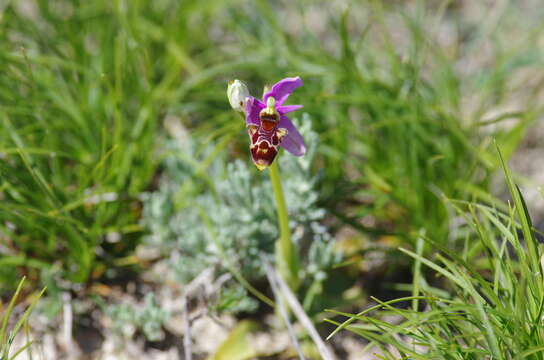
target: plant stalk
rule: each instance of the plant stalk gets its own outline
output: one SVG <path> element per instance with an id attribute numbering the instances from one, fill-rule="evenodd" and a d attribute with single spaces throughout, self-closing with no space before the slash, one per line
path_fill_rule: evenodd
<path id="1" fill-rule="evenodd" d="M 291 235 L 289 227 L 289 218 L 282 187 L 280 174 L 276 159 L 269 168 L 269 172 L 275 197 L 278 221 L 280 232 L 280 236 L 276 243 L 276 261 L 279 273 L 281 274 L 292 290 L 296 290 L 299 284 L 298 273 L 298 259 L 296 249 L 291 239 Z"/>

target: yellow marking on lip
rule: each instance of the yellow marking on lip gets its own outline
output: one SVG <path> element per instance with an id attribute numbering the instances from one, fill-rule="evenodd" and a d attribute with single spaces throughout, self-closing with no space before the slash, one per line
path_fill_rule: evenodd
<path id="1" fill-rule="evenodd" d="M 258 162 L 260 163 L 256 163 L 256 162 L 254 163 L 258 170 L 261 171 L 262 171 L 268 167 L 268 165 L 264 163 Z"/>

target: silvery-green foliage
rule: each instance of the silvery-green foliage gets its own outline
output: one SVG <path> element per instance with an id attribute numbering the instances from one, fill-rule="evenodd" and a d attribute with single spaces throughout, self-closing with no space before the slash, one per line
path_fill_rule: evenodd
<path id="1" fill-rule="evenodd" d="M 258 306 L 257 301 L 248 296 L 247 290 L 238 283 L 233 282 L 221 288 L 217 301 L 213 305 L 213 310 L 217 312 L 228 312 L 232 313 L 245 312 L 252 312 L 256 310 Z"/>
<path id="2" fill-rule="evenodd" d="M 217 270 L 218 275 L 232 267 L 238 269 L 247 280 L 263 279 L 264 275 L 259 253 L 269 254 L 273 260 L 274 244 L 279 235 L 277 223 L 274 195 L 267 171 L 255 172 L 248 155 L 246 161 L 226 159 L 225 151 L 215 151 L 219 154 L 203 172 L 201 166 L 204 159 L 216 149 L 209 145 L 204 149 L 198 149 L 194 142 L 187 141 L 181 142 L 172 141 L 166 145 L 168 153 L 164 162 L 164 171 L 158 191 L 144 196 L 144 210 L 143 223 L 150 233 L 146 240 L 147 244 L 157 247 L 170 261 L 172 271 L 181 282 L 188 282 L 205 269 L 211 267 Z M 326 274 L 325 270 L 338 260 L 338 256 L 333 250 L 332 238 L 322 222 L 326 212 L 317 206 L 318 194 L 315 188 L 317 177 L 310 169 L 318 143 L 318 135 L 311 130 L 311 119 L 305 114 L 298 127 L 306 142 L 307 152 L 305 156 L 295 157 L 285 152 L 278 157 L 284 191 L 288 208 L 293 239 L 301 251 L 302 268 L 305 273 L 301 275 L 304 280 L 310 282 L 323 280 Z"/>
<path id="3" fill-rule="evenodd" d="M 160 308 L 153 293 L 148 293 L 144 299 L 144 305 L 141 307 L 132 306 L 126 303 L 120 304 L 107 305 L 105 309 L 107 316 L 111 318 L 116 331 L 126 336 L 132 336 L 135 330 L 138 329 L 142 331 L 146 338 L 152 341 L 156 341 L 161 339 L 163 335 L 162 326 L 170 316 L 170 313 Z"/>

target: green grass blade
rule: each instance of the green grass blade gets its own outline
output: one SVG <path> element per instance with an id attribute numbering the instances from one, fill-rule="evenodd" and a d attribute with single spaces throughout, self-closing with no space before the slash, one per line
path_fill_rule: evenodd
<path id="1" fill-rule="evenodd" d="M 528 212 L 526 204 L 519 188 L 514 182 L 511 174 L 505 162 L 497 143 L 496 147 L 506 179 L 507 184 L 514 203 L 516 212 L 521 225 L 521 229 L 528 249 L 529 257 L 532 269 L 535 275 L 538 275 L 539 279 L 538 283 L 542 283 L 543 276 L 540 264 L 540 257 L 536 239 L 532 230 L 532 224 L 530 216 Z M 538 286 L 541 288 L 542 284 Z"/>
<path id="2" fill-rule="evenodd" d="M 12 297 L 10 302 L 6 310 L 3 315 L 2 325 L 0 328 L 0 344 L 5 344 L 8 338 L 7 333 L 7 327 L 9 319 L 11 312 L 12 312 L 25 280 L 24 276 L 19 283 L 13 296 Z"/>

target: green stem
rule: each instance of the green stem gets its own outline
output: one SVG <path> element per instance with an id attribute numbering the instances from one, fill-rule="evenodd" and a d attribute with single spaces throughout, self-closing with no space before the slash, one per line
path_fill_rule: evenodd
<path id="1" fill-rule="evenodd" d="M 280 232 L 280 236 L 276 244 L 276 260 L 279 272 L 294 291 L 299 285 L 298 273 L 298 259 L 295 247 L 291 239 L 291 235 L 289 227 L 289 218 L 281 183 L 280 174 L 276 159 L 269 168 L 269 172 L 275 197 L 278 221 Z"/>

